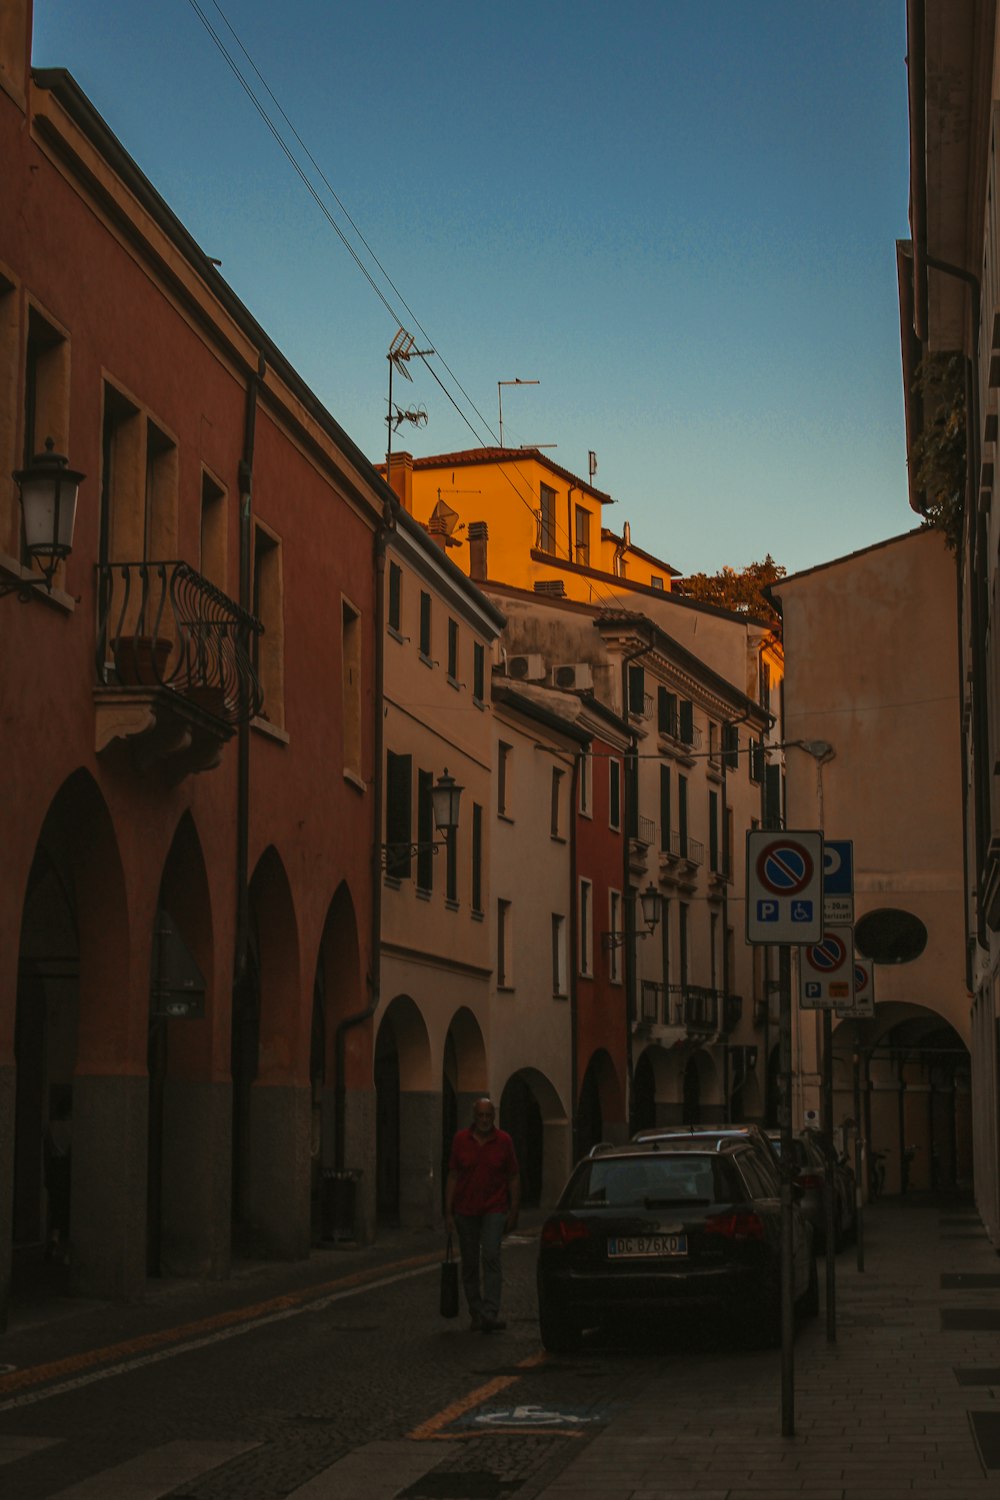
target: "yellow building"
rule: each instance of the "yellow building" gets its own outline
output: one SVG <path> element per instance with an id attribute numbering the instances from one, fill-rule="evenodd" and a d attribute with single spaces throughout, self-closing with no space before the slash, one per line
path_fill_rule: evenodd
<path id="1" fill-rule="evenodd" d="M 622 588 L 655 594 L 669 592 L 676 568 L 632 544 L 627 521 L 617 531 L 605 525 L 605 509 L 615 503 L 612 497 L 558 465 L 537 449 L 483 448 L 416 459 L 404 451 L 391 456 L 390 481 L 410 514 L 443 539 L 455 561 L 467 572 L 472 565 L 470 526 L 484 522 L 490 539 L 490 564 L 493 577 L 515 586 L 595 604 L 619 603 Z"/>

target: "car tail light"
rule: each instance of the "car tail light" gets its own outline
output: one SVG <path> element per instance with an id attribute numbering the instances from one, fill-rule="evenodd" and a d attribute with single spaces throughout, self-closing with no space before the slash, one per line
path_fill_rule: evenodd
<path id="1" fill-rule="evenodd" d="M 753 1240 L 762 1241 L 765 1237 L 764 1226 L 760 1217 L 754 1212 L 737 1211 L 727 1214 L 717 1215 L 707 1218 L 704 1223 L 704 1232 L 736 1241 Z"/>
<path id="2" fill-rule="evenodd" d="M 795 1182 L 798 1187 L 805 1190 L 818 1190 L 822 1188 L 824 1184 L 824 1179 L 820 1174 L 812 1173 L 803 1173 L 796 1177 Z"/>
<path id="3" fill-rule="evenodd" d="M 553 1248 L 565 1248 L 571 1244 L 590 1238 L 590 1231 L 585 1224 L 575 1219 L 550 1219 L 543 1226 L 540 1238 L 542 1245 Z"/>

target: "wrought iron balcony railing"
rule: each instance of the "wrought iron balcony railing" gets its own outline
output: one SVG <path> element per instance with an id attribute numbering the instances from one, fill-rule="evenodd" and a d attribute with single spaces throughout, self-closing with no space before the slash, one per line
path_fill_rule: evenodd
<path id="1" fill-rule="evenodd" d="M 683 1023 L 689 1030 L 703 1032 L 716 1032 L 719 1028 L 719 1011 L 720 991 L 711 988 L 689 984 L 682 988 L 682 1013 Z"/>
<path id="2" fill-rule="evenodd" d="M 98 681 L 107 686 L 162 688 L 171 690 L 231 727 L 261 713 L 264 695 L 255 668 L 256 641 L 264 629 L 258 621 L 185 562 L 175 561 L 109 563 L 99 566 L 99 615 L 96 660 Z"/>

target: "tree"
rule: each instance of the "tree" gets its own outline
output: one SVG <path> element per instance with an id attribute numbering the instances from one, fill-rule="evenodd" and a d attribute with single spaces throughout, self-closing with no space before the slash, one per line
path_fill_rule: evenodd
<path id="1" fill-rule="evenodd" d="M 787 570 L 775 562 L 769 552 L 763 561 L 751 563 L 741 570 L 726 566 L 715 574 L 697 573 L 672 581 L 672 591 L 736 613 L 751 616 L 768 624 L 777 636 L 781 636 L 781 618 L 763 591 L 766 586 L 785 576 Z"/>

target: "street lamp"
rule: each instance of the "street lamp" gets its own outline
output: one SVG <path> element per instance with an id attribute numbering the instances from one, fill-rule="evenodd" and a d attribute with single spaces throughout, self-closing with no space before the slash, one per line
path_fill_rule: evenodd
<path id="1" fill-rule="evenodd" d="M 427 849 L 436 855 L 438 847 L 448 844 L 458 828 L 460 800 L 464 788 L 455 781 L 446 768 L 431 789 L 430 795 L 433 819 L 436 831 L 443 836 L 439 839 L 406 843 L 393 841 L 381 844 L 381 864 L 383 869 L 392 872 L 392 867 Z"/>
<path id="2" fill-rule="evenodd" d="M 55 453 L 53 440 L 47 437 L 44 452 L 35 456 L 30 465 L 12 475 L 18 486 L 23 520 L 26 553 L 42 568 L 40 576 L 24 576 L 0 567 L 0 596 L 16 592 L 24 603 L 42 586 L 51 594 L 53 580 L 58 564 L 71 553 L 79 484 L 85 476 L 81 472 L 70 469 L 65 456 Z"/>
<path id="3" fill-rule="evenodd" d="M 614 949 L 621 946 L 631 937 L 644 939 L 652 934 L 658 925 L 662 914 L 662 895 L 650 882 L 646 889 L 638 895 L 642 913 L 642 918 L 646 926 L 646 931 L 635 930 L 634 932 L 620 931 L 606 932 L 602 934 L 602 945 L 607 949 Z"/>

